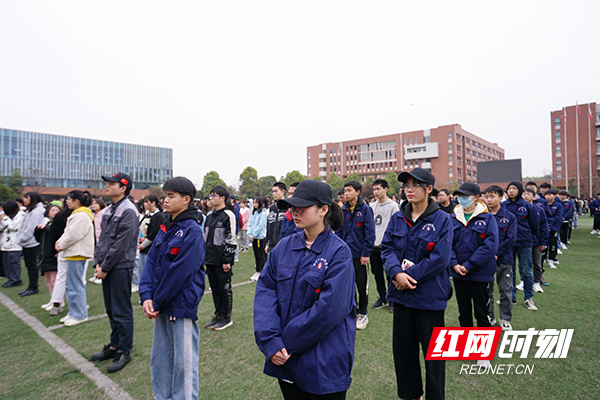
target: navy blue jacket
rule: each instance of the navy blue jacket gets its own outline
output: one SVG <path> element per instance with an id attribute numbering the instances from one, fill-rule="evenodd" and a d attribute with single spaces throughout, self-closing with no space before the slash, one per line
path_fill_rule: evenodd
<path id="1" fill-rule="evenodd" d="M 517 236 L 517 227 L 516 218 L 513 214 L 506 210 L 506 208 L 501 205 L 500 209 L 494 216 L 497 224 L 498 232 L 498 249 L 496 254 L 497 258 L 497 263 L 508 264 L 513 264 L 513 249 Z"/>
<path id="2" fill-rule="evenodd" d="M 284 215 L 284 218 L 281 224 L 280 235 L 279 240 L 298 232 L 303 231 L 301 228 L 297 228 L 293 220 L 292 214 L 290 210 L 287 210 Z"/>
<path id="3" fill-rule="evenodd" d="M 562 216 L 563 212 L 563 208 L 560 200 L 556 197 L 552 205 L 549 204 L 550 216 L 547 220 L 548 227 L 550 231 L 557 232 L 561 230 Z"/>
<path id="4" fill-rule="evenodd" d="M 541 206 L 544 210 L 546 214 L 546 217 L 548 217 L 550 212 L 548 203 L 546 199 L 542 196 L 539 194 L 537 194 L 535 199 L 533 200 L 533 204 L 537 206 Z"/>
<path id="5" fill-rule="evenodd" d="M 599 213 L 600 213 L 600 200 L 599 198 L 595 198 L 595 199 L 590 202 L 589 201 L 588 207 L 589 205 L 591 215 L 595 215 Z"/>
<path id="6" fill-rule="evenodd" d="M 458 264 L 463 265 L 469 272 L 464 276 L 456 273 L 452 267 L 449 272 L 453 279 L 483 282 L 493 282 L 496 270 L 496 256 L 498 249 L 498 230 L 495 217 L 488 211 L 486 204 L 479 202 L 467 224 L 457 218 L 464 219 L 463 208 L 459 206 L 451 216 L 453 226 L 453 242 L 450 263 L 450 267 Z"/>
<path id="7" fill-rule="evenodd" d="M 517 239 L 514 247 L 533 247 L 533 238 L 539 228 L 539 222 L 537 214 L 535 211 L 534 206 L 523 199 L 519 196 L 515 202 L 509 199 L 503 203 L 507 210 L 512 213 L 516 217 L 518 229 L 517 230 Z"/>
<path id="8" fill-rule="evenodd" d="M 205 244 L 202 233 L 197 221 L 197 211 L 193 206 L 180 213 L 172 222 L 170 215 L 167 219 L 154 240 L 148 253 L 140 281 L 139 290 L 141 301 L 152 300 L 155 311 L 179 318 L 186 318 L 197 320 L 197 309 L 204 292 L 205 284 L 205 275 L 203 267 L 205 251 Z"/>
<path id="9" fill-rule="evenodd" d="M 264 373 L 279 379 L 291 380 L 302 390 L 315 394 L 328 394 L 347 390 L 351 382 L 351 372 L 354 356 L 356 329 L 356 311 L 354 269 L 351 253 L 347 245 L 328 228 L 316 238 L 310 249 L 306 248 L 304 233 L 300 232 L 282 239 L 270 254 L 256 286 L 254 306 L 254 330 L 256 343 L 266 358 Z M 277 366 L 270 361 L 271 357 L 284 347 L 291 356 L 283 366 Z"/>
<path id="10" fill-rule="evenodd" d="M 382 255 L 387 275 L 393 278 L 399 273 L 405 273 L 417 281 L 416 289 L 397 290 L 393 284 L 388 287 L 387 300 L 412 308 L 428 310 L 445 310 L 451 294 L 451 285 L 448 273 L 452 240 L 452 225 L 448 214 L 439 208 L 435 202 L 430 198 L 428 208 L 414 223 L 411 219 L 412 204 L 404 202 L 401 207 L 391 218 L 382 240 Z M 414 265 L 403 271 L 401 266 L 404 259 L 412 261 Z"/>
<path id="11" fill-rule="evenodd" d="M 534 207 L 538 215 L 539 225 L 539 229 L 537 233 L 534 237 L 533 246 L 547 246 L 549 239 L 549 231 L 545 209 L 543 204 L 539 203 L 534 203 Z"/>
<path id="12" fill-rule="evenodd" d="M 573 216 L 574 206 L 574 202 L 568 198 L 563 201 L 561 201 L 563 208 L 562 220 L 566 222 L 572 220 Z"/>
<path id="13" fill-rule="evenodd" d="M 346 243 L 350 249 L 354 260 L 363 257 L 369 257 L 373 250 L 375 239 L 375 227 L 372 208 L 365 203 L 359 195 L 354 211 L 350 211 L 350 207 L 347 202 L 342 206 L 343 218 L 343 222 L 341 230 L 337 232 Z"/>

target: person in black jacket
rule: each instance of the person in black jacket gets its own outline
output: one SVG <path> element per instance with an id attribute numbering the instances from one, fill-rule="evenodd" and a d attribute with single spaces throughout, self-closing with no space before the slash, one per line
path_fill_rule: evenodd
<path id="1" fill-rule="evenodd" d="M 41 245 L 41 253 L 39 261 L 41 273 L 44 277 L 51 296 L 53 292 L 57 274 L 57 253 L 54 247 L 54 243 L 51 239 L 51 227 L 52 221 L 61 208 L 51 203 L 46 209 L 44 223 L 37 226 L 34 234 L 35 238 Z M 53 306 L 51 299 L 49 302 L 40 307 L 48 312 Z"/>
<path id="2" fill-rule="evenodd" d="M 62 251 L 57 254 L 57 274 L 52 295 L 51 301 L 53 304 L 49 311 L 49 316 L 55 316 L 63 312 L 63 309 L 66 287 L 67 261 Z M 54 217 L 50 230 L 50 240 L 53 246 L 62 235 L 66 227 L 67 220 L 72 212 L 68 207 L 64 207 Z M 62 203 L 64 204 L 65 196 Z"/>
<path id="3" fill-rule="evenodd" d="M 144 198 L 143 206 L 146 212 L 140 221 L 138 243 L 139 256 L 136 261 L 136 265 L 133 270 L 132 281 L 132 292 L 137 292 L 139 289 L 139 282 L 150 247 L 158 232 L 165 218 L 162 212 L 162 207 L 158 199 L 155 195 L 150 194 Z"/>
<path id="4" fill-rule="evenodd" d="M 267 231 L 265 252 L 270 253 L 277 244 L 280 238 L 281 228 L 283 220 L 285 217 L 286 210 L 279 209 L 277 205 L 277 201 L 284 199 L 286 191 L 286 185 L 282 182 L 276 182 L 272 188 L 273 199 L 274 201 L 269 210 L 267 221 Z"/>
<path id="5" fill-rule="evenodd" d="M 211 189 L 210 196 L 210 203 L 213 209 L 207 216 L 205 226 L 204 236 L 206 247 L 205 261 L 206 267 L 206 275 L 208 275 L 215 308 L 214 318 L 204 326 L 215 330 L 222 330 L 234 324 L 231 318 L 232 300 L 231 277 L 237 243 L 236 234 L 236 218 L 233 212 L 226 208 L 226 202 L 230 194 L 225 187 L 218 185 Z"/>

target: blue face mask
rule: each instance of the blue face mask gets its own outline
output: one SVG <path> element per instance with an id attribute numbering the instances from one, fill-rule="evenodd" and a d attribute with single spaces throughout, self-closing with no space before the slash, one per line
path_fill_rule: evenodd
<path id="1" fill-rule="evenodd" d="M 464 208 L 468 208 L 469 207 L 473 204 L 473 200 L 471 196 L 457 196 L 459 204 Z"/>

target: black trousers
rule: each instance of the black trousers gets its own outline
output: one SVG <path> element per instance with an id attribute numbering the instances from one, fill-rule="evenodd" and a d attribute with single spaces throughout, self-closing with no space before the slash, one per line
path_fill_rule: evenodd
<path id="1" fill-rule="evenodd" d="M 102 283 L 102 287 L 105 307 L 109 320 L 111 328 L 111 346 L 117 348 L 117 353 L 129 353 L 132 349 L 133 343 L 134 321 L 131 299 L 131 293 L 132 275 L 133 267 L 127 268 L 111 269 Z"/>
<path id="2" fill-rule="evenodd" d="M 381 247 L 375 247 L 370 256 L 371 271 L 374 276 L 376 284 L 377 291 L 380 299 L 385 300 L 388 288 L 390 284 L 390 279 L 387 275 L 385 271 L 384 264 L 381 255 Z M 387 279 L 387 285 L 385 284 Z"/>
<path id="3" fill-rule="evenodd" d="M 406 307 L 394 302 L 393 337 L 393 352 L 397 383 L 397 392 L 399 397 L 403 399 L 416 399 L 423 395 L 423 389 L 419 353 L 419 344 L 425 356 L 426 355 L 434 327 L 444 327 L 444 310 L 421 310 Z M 428 400 L 445 399 L 445 360 L 429 361 L 425 360 L 426 380 L 425 390 Z"/>
<path id="4" fill-rule="evenodd" d="M 561 225 L 560 238 L 561 243 L 562 243 L 566 245 L 569 238 L 570 222 L 568 221 L 563 221 Z"/>
<path id="5" fill-rule="evenodd" d="M 598 213 L 594 215 L 593 228 L 593 230 L 600 230 L 600 212 L 598 212 Z"/>
<path id="6" fill-rule="evenodd" d="M 231 282 L 232 272 L 231 268 L 228 272 L 224 272 L 222 265 L 206 265 L 206 274 L 208 275 L 209 281 L 211 287 L 213 300 L 215 308 L 215 315 L 219 315 L 229 319 L 231 318 L 232 304 L 232 291 Z"/>
<path id="7" fill-rule="evenodd" d="M 252 244 L 255 260 L 256 268 L 256 272 L 261 272 L 266 262 L 265 243 L 265 239 L 259 239 L 253 238 Z"/>
<path id="8" fill-rule="evenodd" d="M 548 259 L 552 261 L 557 261 L 558 236 L 558 232 L 556 231 L 550 231 L 548 247 Z"/>
<path id="9" fill-rule="evenodd" d="M 478 327 L 491 327 L 490 323 L 488 319 L 488 313 L 487 304 L 489 297 L 489 282 L 481 282 L 469 281 L 461 279 L 453 279 L 454 283 L 459 313 L 459 322 L 461 327 L 473 327 L 473 309 Z"/>
<path id="10" fill-rule="evenodd" d="M 279 383 L 284 399 L 287 400 L 344 400 L 346 397 L 346 391 L 320 395 L 306 392 L 299 388 L 296 384 L 292 384 L 279 379 Z"/>
<path id="11" fill-rule="evenodd" d="M 357 306 L 358 304 L 357 314 L 361 314 L 366 315 L 368 306 L 368 265 L 361 265 L 360 258 L 356 259 L 353 259 L 353 261 L 355 272 L 355 279 L 358 295 Z"/>
<path id="12" fill-rule="evenodd" d="M 29 281 L 28 289 L 38 289 L 38 280 L 39 276 L 38 259 L 39 255 L 40 245 L 34 247 L 28 248 L 23 248 L 22 250 L 26 268 L 27 268 Z"/>

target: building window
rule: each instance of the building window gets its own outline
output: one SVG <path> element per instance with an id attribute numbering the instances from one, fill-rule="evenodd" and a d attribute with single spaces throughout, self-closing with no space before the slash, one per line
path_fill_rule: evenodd
<path id="1" fill-rule="evenodd" d="M 449 167 L 449 175 L 452 176 L 453 176 L 453 168 L 451 167 Z"/>
<path id="2" fill-rule="evenodd" d="M 448 136 L 448 141 L 452 141 L 452 136 L 453 136 L 451 131 L 450 133 L 449 131 Z"/>
<path id="3" fill-rule="evenodd" d="M 453 157 L 451 156 L 449 156 L 449 164 L 452 165 L 453 161 Z"/>
<path id="4" fill-rule="evenodd" d="M 409 145 L 410 145 L 414 144 L 412 142 L 412 138 L 409 138 Z"/>
<path id="5" fill-rule="evenodd" d="M 555 141 L 556 143 L 560 143 L 561 141 L 561 133 L 560 131 L 556 131 L 555 134 Z"/>
<path id="6" fill-rule="evenodd" d="M 308 159 L 312 158 L 311 157 L 311 153 L 309 150 L 308 155 Z"/>
<path id="7" fill-rule="evenodd" d="M 560 173 L 557 173 L 557 179 L 561 179 L 562 177 L 562 173 L 558 172 Z"/>
<path id="8" fill-rule="evenodd" d="M 556 145 L 556 157 L 561 157 L 561 147 L 560 145 Z"/>
<path id="9" fill-rule="evenodd" d="M 557 159 L 556 162 L 556 170 L 558 171 L 562 171 L 562 163 L 561 159 Z"/>
<path id="10" fill-rule="evenodd" d="M 600 138 L 600 126 L 597 126 L 596 129 L 596 137 L 599 138 Z"/>
<path id="11" fill-rule="evenodd" d="M 415 137 L 414 142 L 414 144 L 418 144 L 418 139 L 419 138 Z"/>
<path id="12" fill-rule="evenodd" d="M 448 152 L 451 153 L 452 153 L 452 144 L 449 144 L 448 147 Z"/>
<path id="13" fill-rule="evenodd" d="M 407 140 L 405 137 L 404 142 L 405 147 L 407 144 Z"/>
<path id="14" fill-rule="evenodd" d="M 560 117 L 556 117 L 558 118 L 555 118 L 555 128 L 559 129 L 560 127 Z"/>

